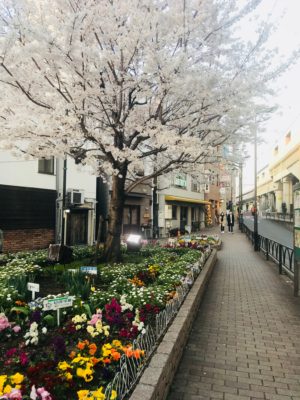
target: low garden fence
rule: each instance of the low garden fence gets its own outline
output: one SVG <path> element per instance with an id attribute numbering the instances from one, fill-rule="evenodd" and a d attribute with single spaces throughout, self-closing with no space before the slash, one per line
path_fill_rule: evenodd
<path id="1" fill-rule="evenodd" d="M 190 266 L 190 271 L 181 285 L 177 287 L 176 292 L 173 298 L 159 314 L 157 314 L 154 326 L 147 326 L 144 333 L 140 334 L 133 342 L 132 349 L 141 349 L 145 351 L 146 357 L 137 359 L 135 358 L 129 358 L 124 355 L 121 357 L 120 364 L 120 370 L 115 376 L 112 382 L 106 387 L 105 394 L 105 398 L 110 399 L 114 389 L 117 393 L 117 400 L 122 400 L 131 392 L 147 365 L 147 362 L 155 351 L 162 337 L 163 337 L 182 304 L 195 280 L 201 271 L 204 264 L 211 252 L 210 249 L 205 252 L 200 260 Z"/>
<path id="2" fill-rule="evenodd" d="M 278 264 L 278 268 L 279 274 L 286 273 L 289 277 L 293 279 L 294 275 L 294 249 L 279 243 L 269 238 L 267 238 L 261 235 L 258 235 L 258 244 L 259 250 L 263 252 L 267 260 L 271 259 L 273 261 Z M 241 225 L 241 231 L 244 232 L 253 245 L 255 240 L 253 231 L 243 223 Z"/>

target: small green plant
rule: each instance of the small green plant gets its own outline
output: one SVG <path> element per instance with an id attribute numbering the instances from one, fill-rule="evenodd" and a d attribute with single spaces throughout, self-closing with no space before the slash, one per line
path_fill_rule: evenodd
<path id="1" fill-rule="evenodd" d="M 72 295 L 79 297 L 83 300 L 87 300 L 91 292 L 91 288 L 92 284 L 90 277 L 79 271 L 73 272 L 66 270 L 61 275 L 59 279 L 61 283 L 64 287 L 66 291 L 67 291 Z"/>

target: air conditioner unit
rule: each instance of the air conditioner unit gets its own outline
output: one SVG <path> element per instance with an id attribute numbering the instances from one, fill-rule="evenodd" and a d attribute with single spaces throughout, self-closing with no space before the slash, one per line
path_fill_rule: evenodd
<path id="1" fill-rule="evenodd" d="M 84 192 L 83 190 L 75 189 L 68 189 L 67 194 L 67 203 L 70 204 L 83 204 L 84 202 Z"/>

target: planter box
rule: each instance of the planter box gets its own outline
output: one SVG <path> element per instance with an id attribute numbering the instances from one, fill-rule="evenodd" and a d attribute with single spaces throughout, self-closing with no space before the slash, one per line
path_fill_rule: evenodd
<path id="1" fill-rule="evenodd" d="M 217 250 L 214 249 L 206 262 L 204 267 L 187 296 L 173 322 L 167 331 L 162 341 L 158 347 L 135 389 L 128 400 L 162 400 L 166 399 L 169 389 L 177 369 L 191 329 L 194 320 L 214 267 L 217 260 Z"/>

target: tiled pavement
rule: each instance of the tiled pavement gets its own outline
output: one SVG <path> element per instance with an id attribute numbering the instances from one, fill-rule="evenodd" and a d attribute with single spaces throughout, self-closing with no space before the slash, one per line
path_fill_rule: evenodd
<path id="1" fill-rule="evenodd" d="M 293 297 L 292 288 L 286 277 L 279 276 L 275 265 L 266 261 L 252 250 L 251 246 L 244 235 L 236 231 L 233 235 L 226 233 L 222 235 L 223 243 L 222 249 L 218 254 L 218 260 L 206 293 L 196 318 L 182 359 L 169 393 L 168 400 L 182 400 L 219 399 L 228 400 L 241 399 L 300 400 L 300 299 Z"/>

